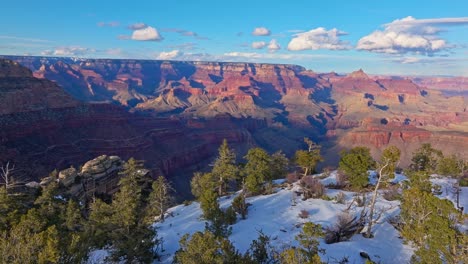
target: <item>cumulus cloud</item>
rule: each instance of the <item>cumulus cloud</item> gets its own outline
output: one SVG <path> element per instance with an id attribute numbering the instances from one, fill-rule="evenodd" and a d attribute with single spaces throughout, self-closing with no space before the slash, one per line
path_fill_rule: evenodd
<path id="1" fill-rule="evenodd" d="M 158 54 L 156 58 L 162 60 L 168 60 L 175 59 L 180 56 L 184 53 L 178 50 L 174 50 L 172 51 L 166 52 L 162 52 Z"/>
<path id="2" fill-rule="evenodd" d="M 337 50 L 342 50 L 349 49 L 348 43 L 341 40 L 340 41 L 340 37 L 348 34 L 335 28 L 328 30 L 322 27 L 320 27 L 306 32 L 295 34 L 293 39 L 289 42 L 288 46 L 288 50 L 294 51 L 307 50 L 316 50 L 320 49 Z"/>
<path id="3" fill-rule="evenodd" d="M 251 48 L 257 49 L 261 49 L 265 47 L 266 45 L 267 44 L 263 41 L 258 41 L 260 42 L 253 42 L 251 46 L 253 47 Z"/>
<path id="4" fill-rule="evenodd" d="M 271 33 L 272 32 L 268 29 L 264 27 L 258 27 L 253 30 L 252 35 L 257 36 L 269 36 Z"/>
<path id="5" fill-rule="evenodd" d="M 100 27 L 116 27 L 120 25 L 120 23 L 116 21 L 113 21 L 109 22 L 99 22 L 96 24 Z"/>
<path id="6" fill-rule="evenodd" d="M 443 39 L 439 37 L 439 33 L 443 31 L 441 27 L 447 26 L 468 25 L 468 17 L 456 18 L 421 19 L 416 19 L 410 16 L 404 18 L 395 20 L 390 23 L 383 25 L 384 29 L 375 31 L 368 35 L 361 38 L 356 47 L 359 50 L 364 50 L 372 52 L 392 54 L 402 54 L 411 53 L 432 56 L 437 53 L 454 47 L 449 44 Z"/>
<path id="7" fill-rule="evenodd" d="M 97 51 L 93 49 L 76 46 L 72 46 L 70 47 L 58 47 L 52 50 L 46 50 L 41 52 L 41 55 L 50 56 L 81 56 L 96 52 L 94 51 Z"/>
<path id="8" fill-rule="evenodd" d="M 130 25 L 129 24 L 128 29 L 132 30 L 136 30 L 143 29 L 147 27 L 148 27 L 148 25 L 144 23 L 135 23 Z"/>
<path id="9" fill-rule="evenodd" d="M 281 47 L 277 42 L 276 39 L 272 39 L 269 43 L 267 47 L 270 52 L 274 52 L 282 48 Z"/>
<path id="10" fill-rule="evenodd" d="M 162 40 L 162 36 L 159 33 L 154 27 L 148 26 L 147 27 L 140 29 L 134 30 L 133 35 L 132 33 L 131 38 L 132 40 L 145 41 L 158 41 Z"/>

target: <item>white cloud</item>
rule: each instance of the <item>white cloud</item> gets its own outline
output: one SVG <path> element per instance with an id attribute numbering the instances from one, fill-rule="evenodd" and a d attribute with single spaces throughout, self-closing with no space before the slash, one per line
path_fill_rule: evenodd
<path id="1" fill-rule="evenodd" d="M 361 38 L 356 47 L 359 50 L 364 50 L 372 52 L 392 54 L 400 54 L 411 53 L 431 56 L 439 52 L 453 48 L 453 46 L 448 44 L 445 40 L 439 37 L 439 33 L 443 31 L 440 27 L 445 26 L 449 26 L 464 25 L 468 24 L 468 17 L 456 18 L 422 19 L 416 19 L 409 16 L 405 18 L 395 20 L 392 22 L 384 25 L 384 30 L 377 30 L 368 35 Z"/>
<path id="2" fill-rule="evenodd" d="M 68 47 L 58 47 L 53 50 L 45 50 L 41 52 L 41 55 L 50 56 L 54 55 L 55 56 L 81 56 L 96 52 L 97 51 L 93 49 L 76 46 L 72 46 Z"/>
<path id="3" fill-rule="evenodd" d="M 175 59 L 180 56 L 184 53 L 178 50 L 174 50 L 172 51 L 166 52 L 162 52 L 158 54 L 159 55 L 155 58 L 162 60 L 168 60 Z"/>
<path id="4" fill-rule="evenodd" d="M 129 24 L 128 29 L 135 30 L 143 29 L 149 26 L 146 25 L 148 24 L 142 23 L 135 23 L 130 25 Z"/>
<path id="5" fill-rule="evenodd" d="M 251 48 L 257 49 L 261 49 L 265 47 L 266 45 L 267 44 L 263 41 L 259 41 L 261 42 L 253 42 L 251 46 L 253 47 Z"/>
<path id="6" fill-rule="evenodd" d="M 269 43 L 267 47 L 270 52 L 274 52 L 282 48 L 281 47 L 277 42 L 276 39 L 272 39 Z"/>
<path id="7" fill-rule="evenodd" d="M 340 40 L 340 36 L 347 35 L 347 32 L 340 31 L 335 28 L 328 30 L 322 27 L 320 27 L 306 32 L 295 34 L 293 39 L 289 42 L 288 46 L 288 50 L 294 51 L 307 50 L 316 50 L 320 49 L 337 50 L 342 50 L 349 49 L 348 43 Z"/>
<path id="8" fill-rule="evenodd" d="M 264 27 L 258 27 L 253 30 L 252 35 L 259 36 L 269 36 L 271 33 L 272 32 L 268 29 Z"/>
<path id="9" fill-rule="evenodd" d="M 159 33 L 154 27 L 148 26 L 148 27 L 140 29 L 135 30 L 132 35 L 131 38 L 132 40 L 145 41 L 158 41 L 162 40 L 162 36 Z"/>

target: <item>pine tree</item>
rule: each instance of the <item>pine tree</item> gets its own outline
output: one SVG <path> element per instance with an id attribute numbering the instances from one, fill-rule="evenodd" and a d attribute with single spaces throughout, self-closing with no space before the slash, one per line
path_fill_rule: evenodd
<path id="1" fill-rule="evenodd" d="M 158 240 L 155 240 L 156 235 L 156 231 L 147 224 L 143 216 L 147 214 L 146 209 L 145 198 L 143 194 L 143 189 L 148 182 L 143 173 L 144 168 L 137 162 L 130 159 L 125 167 L 123 176 L 119 182 L 120 189 L 114 196 L 111 206 L 112 210 L 112 215 L 110 220 L 114 228 L 111 235 L 113 248 L 111 258 L 115 260 L 124 259 L 128 262 L 151 262 L 155 256 L 153 249 Z"/>
<path id="2" fill-rule="evenodd" d="M 202 232 L 196 232 L 191 237 L 187 234 L 182 237 L 179 243 L 181 248 L 175 253 L 174 263 L 181 264 L 205 264 L 244 263 L 239 253 L 235 249 L 227 238 L 217 237 L 209 231 Z"/>
<path id="3" fill-rule="evenodd" d="M 235 152 L 231 149 L 229 147 L 226 139 L 224 139 L 222 144 L 219 149 L 219 154 L 215 161 L 214 166 L 211 172 L 213 177 L 216 181 L 216 185 L 218 189 L 218 195 L 220 196 L 224 194 L 226 188 L 226 184 L 231 180 L 235 180 L 238 176 L 238 169 L 236 165 L 236 156 Z"/>
<path id="4" fill-rule="evenodd" d="M 340 153 L 341 157 L 339 164 L 339 169 L 346 173 L 349 177 L 349 180 L 352 188 L 359 189 L 368 186 L 368 170 L 374 167 L 375 162 L 371 156 L 369 148 L 365 147 L 355 147 L 348 151 L 343 151 Z"/>
<path id="5" fill-rule="evenodd" d="M 244 157 L 247 161 L 243 171 L 244 175 L 246 175 L 245 182 L 245 186 L 247 191 L 251 193 L 259 193 L 262 189 L 263 183 L 266 182 L 270 183 L 272 180 L 271 161 L 270 157 L 266 151 L 260 148 L 253 148 L 248 151 L 246 156 Z"/>
<path id="6" fill-rule="evenodd" d="M 115 227 L 115 225 L 112 220 L 113 214 L 113 210 L 111 205 L 107 204 L 101 200 L 96 198 L 90 205 L 90 213 L 88 222 L 86 226 L 87 232 L 87 236 L 91 238 L 92 245 L 97 248 L 101 248 L 111 243 L 111 234 Z"/>
<path id="7" fill-rule="evenodd" d="M 38 263 L 42 264 L 47 264 L 58 263 L 60 257 L 59 244 L 59 234 L 57 229 L 55 225 L 51 225 L 45 232 L 41 233 L 43 241 L 42 242 L 42 248 L 39 252 L 38 257 Z"/>
<path id="8" fill-rule="evenodd" d="M 173 202 L 173 198 L 170 194 L 170 192 L 174 191 L 169 182 L 163 176 L 159 176 L 156 181 L 153 182 L 152 187 L 152 191 L 149 196 L 148 203 L 148 211 L 150 218 L 149 220 L 151 224 L 156 216 L 162 223 L 164 220 L 164 215 L 167 209 L 171 206 Z"/>

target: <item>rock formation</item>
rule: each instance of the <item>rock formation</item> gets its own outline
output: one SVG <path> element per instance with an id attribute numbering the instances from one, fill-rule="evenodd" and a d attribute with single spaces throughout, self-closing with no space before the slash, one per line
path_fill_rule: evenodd
<path id="1" fill-rule="evenodd" d="M 324 151 L 330 160 L 336 159 L 339 149 L 360 145 L 370 146 L 376 158 L 384 146 L 394 144 L 407 150 L 403 155 L 403 159 L 408 160 L 412 151 L 422 143 L 429 142 L 447 151 L 458 152 L 467 159 L 468 135 L 468 117 L 465 98 L 455 96 L 446 97 L 441 91 L 420 86 L 406 78 L 368 76 L 362 69 L 343 77 L 335 73 L 319 74 L 299 66 L 247 63 L 201 62 L 179 62 L 136 60 L 82 59 L 39 57 L 9 57 L 32 70 L 34 76 L 53 80 L 75 99 L 81 101 L 80 105 L 56 110 L 41 122 L 32 126 L 47 131 L 56 127 L 57 122 L 45 122 L 49 116 L 62 117 L 61 122 L 73 127 L 80 136 L 75 136 L 65 129 L 52 134 L 54 143 L 48 138 L 36 137 L 30 142 L 41 142 L 41 149 L 49 155 L 58 155 L 54 158 L 61 167 L 67 166 L 72 157 L 88 158 L 102 154 L 119 155 L 124 158 L 131 156 L 149 161 L 153 170 L 169 174 L 183 167 L 200 168 L 201 163 L 208 164 L 207 158 L 214 153 L 218 143 L 224 137 L 240 144 L 238 148 L 245 150 L 247 146 L 259 145 L 270 151 L 281 149 L 290 154 L 300 147 L 304 135 L 324 144 Z M 30 134 L 31 126 L 22 126 L 20 131 L 4 133 L 13 146 Z M 61 161 L 61 156 L 68 156 L 67 161 Z M 122 106 L 109 105 L 102 102 L 110 102 Z"/>

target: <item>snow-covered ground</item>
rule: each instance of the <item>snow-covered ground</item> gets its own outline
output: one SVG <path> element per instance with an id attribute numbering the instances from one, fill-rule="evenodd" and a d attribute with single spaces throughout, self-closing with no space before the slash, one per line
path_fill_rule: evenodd
<path id="1" fill-rule="evenodd" d="M 320 224 L 324 227 L 331 226 L 335 223 L 338 215 L 344 211 L 353 199 L 355 192 L 345 192 L 346 204 L 339 204 L 334 201 L 328 201 L 320 199 L 309 199 L 303 202 L 300 196 L 296 198 L 294 192 L 299 190 L 299 186 L 295 185 L 290 189 L 285 187 L 277 188 L 276 193 L 246 198 L 249 205 L 247 219 L 243 220 L 238 217 L 237 223 L 232 226 L 232 233 L 229 238 L 237 249 L 243 253 L 248 250 L 252 241 L 258 238 L 258 232 L 261 231 L 272 238 L 272 245 L 279 249 L 285 246 L 298 245 L 294 238 L 301 230 L 301 224 L 310 221 Z M 400 214 L 399 201 L 387 201 L 379 195 L 376 205 L 377 210 L 385 211 L 380 221 L 373 228 L 374 237 L 368 239 L 359 234 L 355 235 L 348 241 L 332 244 L 327 244 L 321 239 L 320 247 L 326 250 L 321 256 L 322 260 L 335 263 L 344 257 L 348 257 L 350 263 L 365 263 L 364 259 L 358 254 L 362 251 L 367 252 L 372 259 L 378 263 L 408 263 L 414 250 L 408 245 L 404 244 L 397 230 L 384 219 Z M 205 226 L 199 203 L 194 202 L 187 206 L 179 205 L 168 210 L 166 219 L 164 223 L 155 223 L 158 233 L 158 237 L 163 239 L 162 263 L 171 263 L 175 252 L 179 249 L 179 240 L 186 233 L 192 234 L 198 231 L 203 231 Z M 456 204 L 456 198 L 452 186 L 455 180 L 449 178 L 432 175 L 431 182 L 435 185 L 440 185 L 442 193 L 438 197 L 442 199 L 448 199 Z M 106 250 L 97 250 L 92 253 L 89 263 L 104 263 L 103 260 L 108 254 Z M 464 206 L 466 214 L 468 207 L 468 187 L 462 187 L 460 195 L 460 206 Z M 316 175 L 324 185 L 336 183 L 336 170 L 324 179 L 322 174 Z M 238 193 L 229 196 L 219 198 L 221 208 L 227 208 Z M 326 194 L 332 198 L 339 194 L 340 190 L 327 189 Z M 393 183 L 397 183 L 406 180 L 405 176 L 397 173 Z M 298 216 L 303 209 L 309 213 L 309 217 L 304 220 Z M 370 171 L 369 181 L 375 184 L 375 173 Z M 355 213 L 360 212 L 363 207 L 353 207 L 350 212 Z M 277 180 L 274 184 L 281 184 L 285 180 Z"/>
<path id="2" fill-rule="evenodd" d="M 333 225 L 336 221 L 338 215 L 346 209 L 348 205 L 320 199 L 309 199 L 303 202 L 300 197 L 296 197 L 296 206 L 292 203 L 294 192 L 299 188 L 296 184 L 292 189 L 278 188 L 276 193 L 269 195 L 264 195 L 247 198 L 247 202 L 251 204 L 248 210 L 247 220 L 240 220 L 232 226 L 232 233 L 229 238 L 240 252 L 244 252 L 248 250 L 252 241 L 258 238 L 258 232 L 261 231 L 272 238 L 272 245 L 280 249 L 285 246 L 296 245 L 295 237 L 301 230 L 301 224 L 308 221 L 320 224 L 324 227 Z M 332 244 L 325 244 L 322 239 L 320 247 L 325 249 L 326 253 L 321 256 L 323 260 L 333 262 L 349 256 L 349 263 L 362 263 L 366 261 L 358 255 L 362 251 L 367 252 L 373 260 L 383 263 L 408 263 L 413 250 L 399 238 L 399 233 L 389 224 L 383 220 L 374 226 L 374 238 L 368 239 L 358 235 L 353 236 L 349 241 Z M 202 218 L 199 203 L 194 202 L 187 206 L 181 205 L 171 208 L 168 212 L 169 216 L 164 223 L 156 223 L 158 235 L 164 239 L 163 263 L 170 263 L 175 252 L 179 247 L 178 241 L 185 234 L 204 230 L 205 222 Z M 376 207 L 386 210 L 382 219 L 399 213 L 398 201 L 389 202 L 379 196 Z M 233 199 L 237 194 L 227 197 L 221 197 L 219 201 L 222 208 L 226 208 L 231 205 Z M 326 185 L 334 182 L 336 178 L 336 171 L 328 177 L 320 181 Z M 347 204 L 353 200 L 354 193 L 345 191 Z M 334 198 L 341 190 L 327 190 L 327 195 Z M 301 210 L 309 211 L 309 217 L 305 219 L 299 217 Z M 356 207 L 350 212 L 358 212 L 363 208 Z"/>

